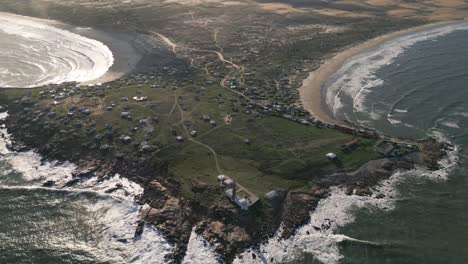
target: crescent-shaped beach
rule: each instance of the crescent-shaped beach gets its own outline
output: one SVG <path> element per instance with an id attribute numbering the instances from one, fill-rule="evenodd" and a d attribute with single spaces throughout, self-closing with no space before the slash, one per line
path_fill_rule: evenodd
<path id="1" fill-rule="evenodd" d="M 132 43 L 132 37 L 122 33 L 109 33 L 91 28 L 77 27 L 52 20 L 42 19 L 7 13 L 0 13 L 0 20 L 3 26 L 0 32 L 3 36 L 1 45 L 4 49 L 1 56 L 0 71 L 1 80 L 0 87 L 7 88 L 32 88 L 52 84 L 58 84 L 66 82 L 76 82 L 84 85 L 108 82 L 121 77 L 133 70 L 141 59 L 142 55 Z"/>
<path id="2" fill-rule="evenodd" d="M 325 123 L 333 124 L 342 122 L 331 115 L 325 100 L 326 90 L 325 83 L 334 74 L 348 61 L 352 59 L 356 56 L 370 50 L 374 49 L 387 42 L 399 37 L 440 27 L 460 22 L 461 21 L 454 21 L 450 22 L 437 22 L 404 30 L 395 32 L 372 39 L 343 50 L 330 59 L 324 62 L 317 70 L 310 72 L 308 77 L 304 79 L 300 88 L 299 88 L 300 100 L 305 110 L 309 111 L 315 118 Z"/>

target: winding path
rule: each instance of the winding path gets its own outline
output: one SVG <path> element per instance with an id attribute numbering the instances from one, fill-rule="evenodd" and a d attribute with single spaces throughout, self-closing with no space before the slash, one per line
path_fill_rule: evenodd
<path id="1" fill-rule="evenodd" d="M 214 149 L 207 145 L 201 142 L 196 140 L 192 137 L 191 136 L 185 124 L 185 119 L 184 115 L 183 110 L 178 102 L 178 98 L 174 92 L 175 98 L 175 105 L 177 105 L 177 107 L 180 113 L 182 126 L 188 140 L 194 143 L 204 147 L 210 151 L 213 155 L 213 156 L 218 174 L 223 174 L 219 164 L 219 161 L 218 156 Z"/>

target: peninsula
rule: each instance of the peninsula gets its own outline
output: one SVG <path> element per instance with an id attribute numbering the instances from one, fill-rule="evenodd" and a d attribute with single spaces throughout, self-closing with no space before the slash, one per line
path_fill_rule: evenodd
<path id="1" fill-rule="evenodd" d="M 83 179 L 94 177 L 105 179 L 118 174 L 142 186 L 145 192 L 135 199 L 144 206 L 140 225 L 135 226 L 135 238 L 142 234 L 146 225 L 154 225 L 176 249 L 166 257 L 167 263 L 182 263 L 192 229 L 214 247 L 221 260 L 230 263 L 246 250 L 266 242 L 280 230 L 283 240 L 293 236 L 297 228 L 307 223 L 320 200 L 328 196 L 331 187 L 345 188 L 348 195 L 372 196 L 372 188 L 398 170 L 409 170 L 421 165 L 437 170 L 439 160 L 450 146 L 431 139 L 412 141 L 387 138 L 374 131 L 333 119 L 323 102 L 322 86 L 346 60 L 391 38 L 414 31 L 444 25 L 463 18 L 468 14 L 468 5 L 463 1 L 404 1 L 321 1 L 277 3 L 248 1 L 148 1 L 118 1 L 36 0 L 38 8 L 31 8 L 30 1 L 20 0 L 0 4 L 0 11 L 23 16 L 59 21 L 63 28 L 103 43 L 113 52 L 114 64 L 102 79 L 53 83 L 27 89 L 23 87 L 0 89 L 0 105 L 9 113 L 4 124 L 13 138 L 12 150 L 20 151 L 34 149 L 47 160 L 69 161 L 77 165 L 73 178 L 64 185 L 49 181 L 42 183 L 47 188 L 71 187 Z M 325 225 L 316 227 L 318 231 L 328 229 Z"/>

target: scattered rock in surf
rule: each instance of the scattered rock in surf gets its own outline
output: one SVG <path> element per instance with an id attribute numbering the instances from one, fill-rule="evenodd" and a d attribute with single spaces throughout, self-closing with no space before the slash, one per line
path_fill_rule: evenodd
<path id="1" fill-rule="evenodd" d="M 45 182 L 45 184 L 44 182 L 42 186 L 45 187 L 49 188 L 50 187 L 51 187 L 55 185 L 55 181 L 51 180 L 48 181 Z"/>
<path id="2" fill-rule="evenodd" d="M 73 179 L 65 183 L 64 187 L 71 187 L 77 184 L 78 182 L 79 184 L 80 179 Z"/>

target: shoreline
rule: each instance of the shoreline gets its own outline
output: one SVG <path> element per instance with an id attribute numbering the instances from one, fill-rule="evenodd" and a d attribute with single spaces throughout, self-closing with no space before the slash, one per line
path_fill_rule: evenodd
<path id="1" fill-rule="evenodd" d="M 101 42 L 108 47 L 112 54 L 114 61 L 108 71 L 98 78 L 84 82 L 79 83 L 80 86 L 84 86 L 107 83 L 119 79 L 137 69 L 139 62 L 143 59 L 145 52 L 141 49 L 137 48 L 134 42 L 136 41 L 137 37 L 127 33 L 103 31 L 97 28 L 81 27 L 76 26 L 59 21 L 53 20 L 49 20 L 39 19 L 45 21 L 51 21 L 50 23 L 54 26 L 81 36 Z"/>
<path id="2" fill-rule="evenodd" d="M 177 219 L 186 219 L 182 213 L 188 211 L 190 211 L 185 209 L 191 209 L 181 198 L 169 192 L 163 191 L 162 190 L 161 186 L 167 189 L 166 186 L 172 186 L 168 183 L 158 179 L 148 178 L 153 180 L 151 185 L 149 185 L 148 190 L 149 193 L 148 200 L 153 199 L 161 202 L 164 198 L 164 205 L 160 209 L 156 204 L 148 211 L 148 215 L 153 209 L 153 212 L 157 212 L 152 215 L 152 221 L 164 225 L 167 223 L 176 223 L 175 228 L 167 229 L 166 234 L 169 238 L 172 233 L 175 240 L 181 238 L 175 236 L 179 234 L 175 234 L 170 232 L 179 229 L 183 236 L 179 241 L 180 245 L 182 245 L 181 250 L 183 250 L 183 246 L 184 240 L 189 232 L 182 229 L 185 223 L 197 222 L 198 218 L 187 218 L 186 222 L 176 222 L 172 219 L 168 219 L 164 220 L 157 217 L 161 215 L 166 216 L 170 216 L 174 215 Z M 300 204 L 301 201 L 306 201 L 306 202 L 311 200 L 315 201 L 323 199 L 327 191 L 320 186 L 315 189 L 311 189 L 310 193 L 298 193 L 291 192 L 290 197 L 289 204 L 295 205 Z M 214 222 L 209 222 L 213 219 L 208 219 L 202 218 L 203 221 L 199 221 L 204 225 L 201 225 L 200 230 L 210 230 Z M 211 188 L 201 185 L 196 187 L 200 190 L 202 194 L 209 194 L 214 192 Z M 356 186 L 352 185 L 349 189 L 351 190 L 356 189 L 364 195 L 366 195 L 367 189 L 360 186 Z M 128 164 L 124 164 L 125 167 L 130 166 L 134 166 L 135 171 L 140 168 L 139 163 L 132 163 Z M 117 170 L 120 169 L 116 163 L 109 163 L 108 168 Z M 307 207 L 303 206 L 298 206 L 305 212 L 304 217 L 305 218 L 309 217 L 309 212 L 312 210 L 304 210 Z M 240 232 L 236 233 L 232 232 L 230 235 L 238 238 L 242 238 L 243 233 Z M 216 241 L 217 237 L 216 238 L 217 233 L 209 233 L 211 240 L 211 242 Z M 292 206 L 288 212 L 292 212 L 297 213 L 295 206 Z M 122 173 L 122 175 L 127 175 L 124 177 L 130 177 L 127 179 L 131 179 L 132 174 Z M 339 179 L 349 179 L 348 175 L 342 175 Z M 232 213 L 228 210 L 223 211 L 216 211 L 223 213 Z M 135 173 L 136 177 L 144 176 L 139 173 Z M 232 246 L 226 243 L 223 245 L 226 247 L 231 247 Z M 290 221 L 291 226 L 298 223 Z M 183 257 L 182 253 L 176 257 Z M 23 131 L 28 131 L 23 126 Z M 58 149 L 60 149 L 61 145 L 57 145 Z M 104 172 L 106 166 L 102 166 Z M 293 220 L 303 220 L 301 219 L 290 219 Z M 286 216 L 293 215 L 288 213 Z M 23 114 L 28 115 L 25 111 Z M 64 154 L 68 155 L 71 153 L 66 153 Z M 165 212 L 164 209 L 169 209 Z M 320 94 L 320 89 L 318 89 L 318 90 Z M 288 217 L 286 220 L 290 220 Z M 230 224 L 227 221 L 226 224 Z M 261 239 L 260 235 L 258 239 Z M 115 167 L 110 167 L 111 165 Z M 183 212 L 179 214 L 180 211 Z M 221 236 L 220 240 L 223 238 Z M 21 109 L 20 111 L 25 110 Z M 129 169 L 124 170 L 128 171 Z"/>
<path id="3" fill-rule="evenodd" d="M 261 257 L 261 252 L 251 250 L 257 246 L 268 245 L 269 241 L 275 241 L 279 238 L 283 241 L 293 241 L 295 233 L 302 231 L 322 235 L 334 230 L 327 221 L 310 224 L 310 213 L 315 211 L 320 201 L 325 200 L 334 188 L 342 188 L 348 194 L 353 193 L 360 197 L 367 197 L 372 194 L 371 189 L 381 180 L 385 180 L 399 170 L 410 170 L 425 163 L 435 163 L 439 153 L 431 154 L 434 149 L 439 149 L 437 144 L 429 144 L 433 149 L 427 149 L 429 155 L 422 159 L 418 158 L 419 154 L 395 159 L 384 158 L 367 162 L 352 172 L 338 172 L 326 175 L 312 187 L 310 191 L 291 191 L 281 194 L 277 201 L 284 205 L 284 212 L 277 218 L 281 220 L 277 225 L 270 226 L 275 229 L 267 239 L 263 236 L 248 237 L 251 239 L 232 246 L 243 251 L 226 253 L 226 247 L 230 246 L 230 241 L 218 240 L 217 233 L 210 231 L 213 223 L 211 218 L 205 216 L 196 208 L 192 208 L 176 193 L 176 187 L 161 176 L 150 178 L 150 182 L 145 181 L 142 172 L 136 172 L 134 177 L 127 172 L 136 169 L 141 169 L 138 163 L 133 162 L 121 164 L 102 161 L 89 157 L 78 161 L 72 160 L 69 153 L 62 158 L 58 158 L 37 148 L 42 137 L 35 137 L 34 142 L 25 142 L 24 125 L 20 120 L 29 115 L 20 109 L 11 108 L 11 116 L 5 116 L 4 124 L 12 141 L 10 146 L 19 146 L 18 151 L 14 148 L 10 151 L 19 152 L 29 151 L 35 149 L 45 162 L 71 162 L 77 166 L 70 176 L 59 182 L 61 176 L 41 179 L 44 187 L 53 188 L 63 186 L 73 190 L 82 184 L 79 179 L 104 179 L 103 183 L 119 175 L 131 182 L 144 187 L 140 197 L 135 202 L 141 205 L 148 204 L 147 210 L 142 213 L 138 223 L 145 223 L 154 226 L 158 233 L 163 235 L 164 242 L 175 246 L 176 250 L 165 256 L 179 263 L 187 256 L 187 250 L 193 234 L 203 235 L 203 244 L 210 245 L 217 244 L 223 246 L 214 248 L 213 255 L 230 263 L 240 263 L 237 257 L 247 258 L 255 254 Z M 201 183 L 195 186 L 199 194 L 207 195 L 217 190 L 213 187 Z M 122 186 L 109 184 L 109 188 L 103 190 L 107 194 L 126 190 Z M 226 199 L 223 204 L 225 209 L 216 208 L 216 212 L 233 213 L 235 209 L 229 206 L 230 202 Z M 185 216 L 179 213 L 191 210 L 196 216 Z M 274 235 L 280 228 L 280 222 L 285 228 L 279 236 Z M 163 203 L 162 208 L 152 204 L 151 199 Z M 241 231 L 233 230 L 230 235 L 234 236 L 243 235 Z M 222 225 L 228 225 L 231 221 L 223 221 Z M 319 226 L 319 230 L 313 227 Z M 170 224 L 176 222 L 178 225 Z"/>
<path id="4" fill-rule="evenodd" d="M 394 32 L 372 39 L 366 41 L 347 48 L 335 54 L 332 58 L 322 61 L 322 65 L 317 69 L 309 73 L 308 77 L 302 81 L 302 84 L 298 90 L 299 92 L 299 103 L 302 104 L 303 108 L 311 114 L 315 118 L 323 123 L 332 124 L 344 124 L 344 122 L 335 118 L 328 113 L 327 106 L 324 97 L 324 84 L 332 76 L 348 61 L 354 57 L 367 51 L 378 47 L 386 42 L 399 37 L 410 34 L 456 23 L 460 21 L 450 21 L 446 22 L 440 22 L 432 23 Z"/>
<path id="5" fill-rule="evenodd" d="M 138 65 L 144 57 L 146 52 L 136 46 L 135 42 L 138 37 L 127 33 L 121 33 L 104 31 L 94 28 L 75 28 L 77 27 L 66 30 L 68 30 L 74 33 L 100 42 L 107 46 L 112 52 L 114 59 L 114 63 L 105 74 L 96 79 L 80 83 L 81 86 L 93 85 L 99 83 L 108 83 L 117 80 L 138 69 Z"/>
<path id="6" fill-rule="evenodd" d="M 96 261 L 101 258 L 109 262 L 126 263 L 135 258 L 145 261 L 156 260 L 160 262 L 165 261 L 165 256 L 172 253 L 173 247 L 152 223 L 145 224 L 145 235 L 135 239 L 135 230 L 140 222 L 142 210 L 146 207 L 137 200 L 143 193 L 144 189 L 142 185 L 126 177 L 117 174 L 104 177 L 91 173 L 87 175 L 76 175 L 84 168 L 89 168 L 93 165 L 86 167 L 82 164 L 51 159 L 38 152 L 33 148 L 17 150 L 11 147 L 16 145 L 14 135 L 10 134 L 6 125 L 0 128 L 0 161 L 10 164 L 12 170 L 18 173 L 21 179 L 19 182 L 2 184 L 0 190 L 21 190 L 46 192 L 52 195 L 59 194 L 73 197 L 77 195 L 96 197 L 96 201 L 83 209 L 88 211 L 87 217 L 106 227 L 100 231 L 101 236 L 99 245 L 94 248 Z M 5 124 L 9 112 L 0 111 L 0 123 Z M 95 218 L 95 213 L 99 213 L 99 219 Z M 154 254 L 149 250 L 140 250 L 151 248 Z M 82 179 L 78 182 L 74 181 L 78 178 Z M 80 201 L 88 198 L 81 197 Z M 74 185 L 67 185 L 72 181 Z"/>
<path id="7" fill-rule="evenodd" d="M 280 247 L 284 243 L 294 243 L 296 231 L 306 237 L 313 233 L 321 236 L 333 232 L 334 228 L 326 221 L 317 220 L 310 222 L 310 213 L 316 211 L 321 201 L 325 201 L 328 195 L 332 195 L 333 188 L 340 188 L 345 195 L 353 194 L 365 199 L 372 196 L 372 188 L 382 180 L 386 180 L 397 171 L 406 171 L 414 169 L 418 165 L 423 166 L 428 165 L 429 171 L 436 171 L 440 169 L 437 165 L 439 160 L 447 153 L 443 151 L 444 147 L 438 141 L 427 142 L 425 150 L 397 159 L 382 159 L 369 161 L 352 172 L 338 172 L 326 175 L 307 192 L 299 191 L 290 191 L 281 195 L 280 200 L 286 210 L 279 218 L 286 228 L 279 236 L 275 235 L 281 226 L 276 226 L 270 237 L 256 236 L 234 247 L 244 250 L 223 255 L 230 242 L 222 240 L 217 240 L 217 233 L 208 231 L 212 229 L 212 219 L 201 214 L 192 218 L 178 213 L 193 210 L 196 216 L 201 212 L 196 209 L 191 209 L 190 205 L 174 192 L 176 187 L 162 177 L 150 178 L 149 185 L 142 173 L 137 171 L 133 177 L 127 172 L 134 169 L 141 169 L 138 163 L 131 162 L 122 164 L 111 162 L 101 162 L 91 157 L 78 161 L 71 160 L 70 153 L 58 159 L 49 152 L 43 152 L 38 146 L 43 141 L 40 136 L 35 136 L 34 142 L 25 142 L 25 122 L 20 122 L 29 114 L 21 109 L 7 107 L 12 116 L 5 116 L 4 125 L 12 139 L 11 146 L 19 146 L 20 150 L 10 149 L 21 152 L 35 149 L 44 161 L 53 162 L 53 161 L 66 162 L 70 160 L 77 166 L 72 175 L 60 182 L 46 178 L 42 180 L 44 186 L 58 187 L 63 186 L 74 189 L 75 185 L 80 186 L 79 179 L 109 179 L 108 175 L 114 175 L 118 174 L 129 181 L 144 187 L 142 195 L 136 202 L 142 205 L 146 204 L 151 205 L 138 223 L 145 222 L 154 226 L 158 233 L 163 235 L 164 242 L 175 246 L 176 250 L 166 256 L 179 264 L 187 255 L 188 246 L 194 233 L 203 236 L 192 239 L 201 239 L 205 245 L 222 244 L 212 252 L 215 257 L 235 263 L 250 263 L 240 262 L 238 256 L 247 259 L 253 255 L 261 256 L 263 252 L 252 250 L 258 246 L 261 248 L 269 245 L 269 241 L 282 240 Z M 207 195 L 216 190 L 209 186 L 202 183 L 196 186 L 199 194 Z M 218 208 L 216 212 L 229 213 L 233 212 L 229 202 L 225 200 L 226 211 Z M 125 190 L 117 185 L 109 184 L 108 192 L 120 191 Z M 161 208 L 150 203 L 153 199 L 164 204 Z M 232 235 L 242 235 L 240 231 L 233 231 Z M 178 225 L 165 225 L 175 221 Z M 223 225 L 231 223 L 222 221 Z M 276 255 L 274 259 L 282 257 Z"/>
<path id="8" fill-rule="evenodd" d="M 94 85 L 100 83 L 107 83 L 118 79 L 138 69 L 138 65 L 144 57 L 147 51 L 137 45 L 138 37 L 129 33 L 119 32 L 112 32 L 101 30 L 97 28 L 80 27 L 60 21 L 35 17 L 27 16 L 19 14 L 7 12 L 0 12 L 0 15 L 12 16 L 43 24 L 81 36 L 101 43 L 107 47 L 112 54 L 113 59 L 113 63 L 105 73 L 97 78 L 79 83 L 80 86 Z M 23 89 L 40 88 L 38 87 L 17 87 Z M 2 89 L 8 88 L 17 89 L 12 87 L 6 87 Z"/>

